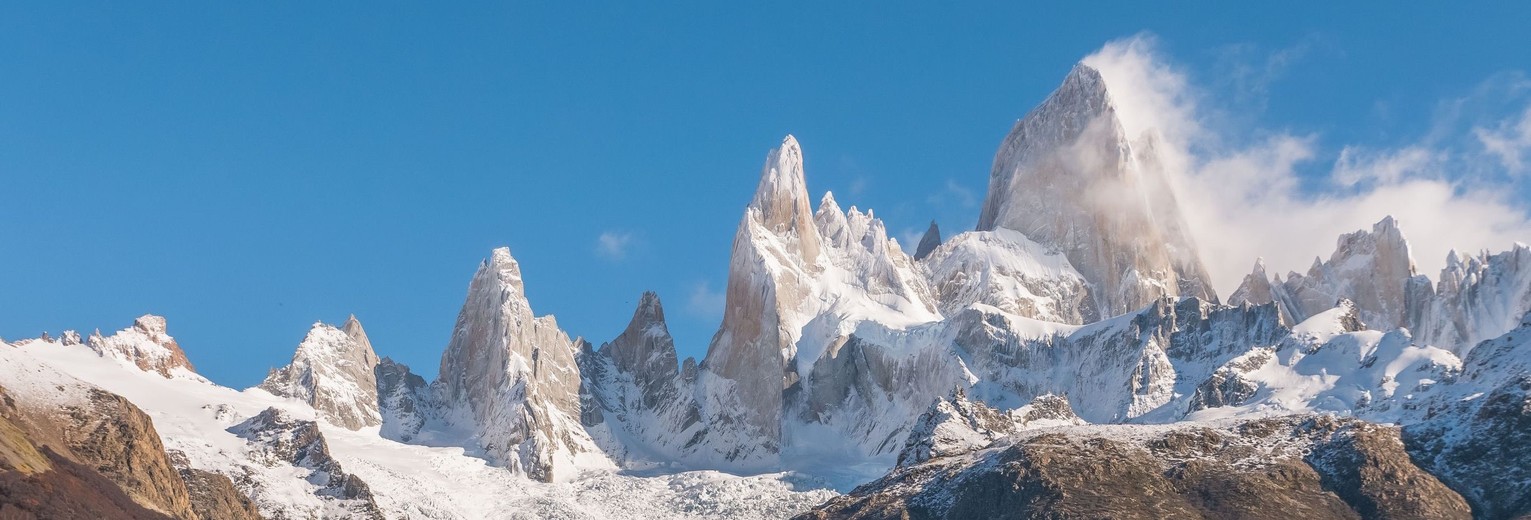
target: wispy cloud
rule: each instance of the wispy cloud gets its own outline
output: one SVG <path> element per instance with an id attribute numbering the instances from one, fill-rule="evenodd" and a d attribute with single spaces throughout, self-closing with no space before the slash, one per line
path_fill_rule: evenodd
<path id="1" fill-rule="evenodd" d="M 634 242 L 634 236 L 631 232 L 605 231 L 600 234 L 596 241 L 595 252 L 599 255 L 613 261 L 621 260 L 626 257 L 631 246 Z"/>
<path id="2" fill-rule="evenodd" d="M 954 205 L 961 208 L 969 209 L 978 207 L 978 198 L 974 191 L 960 184 L 952 179 L 946 179 L 943 188 L 933 193 L 927 198 L 927 202 L 936 206 Z"/>
<path id="3" fill-rule="evenodd" d="M 1319 147 L 1319 136 L 1276 133 L 1247 144 L 1228 144 L 1239 129 L 1221 128 L 1199 106 L 1204 96 L 1191 86 L 1185 73 L 1159 55 L 1153 37 L 1141 35 L 1112 42 L 1084 61 L 1102 72 L 1127 136 L 1135 137 L 1154 132 L 1182 212 L 1220 293 L 1231 291 L 1259 255 L 1275 270 L 1303 269 L 1315 256 L 1328 256 L 1338 234 L 1364 228 L 1391 213 L 1409 237 L 1420 272 L 1433 274 L 1443 266 L 1445 253 L 1449 250 L 1503 249 L 1531 234 L 1524 202 L 1511 199 L 1512 187 L 1490 175 L 1469 177 L 1491 158 L 1504 169 L 1521 167 L 1531 136 L 1526 117 L 1475 133 L 1482 146 L 1463 146 L 1470 136 L 1431 136 L 1393 148 Z M 1319 150 L 1340 148 L 1342 152 L 1331 159 L 1320 156 Z M 1310 177 L 1315 169 L 1322 172 L 1316 181 Z"/>
<path id="4" fill-rule="evenodd" d="M 1504 121 L 1492 128 L 1478 127 L 1474 129 L 1474 134 L 1486 152 L 1498 160 L 1505 170 L 1512 175 L 1519 175 L 1526 172 L 1531 153 L 1531 106 L 1519 117 L 1517 122 L 1514 117 Z"/>
<path id="5" fill-rule="evenodd" d="M 903 251 L 910 255 L 914 255 L 918 247 L 919 241 L 924 237 L 925 229 L 903 228 L 898 234 L 898 239 L 900 247 Z"/>
<path id="6" fill-rule="evenodd" d="M 688 312 L 698 317 L 718 319 L 723 316 L 727 296 L 721 291 L 714 291 L 706 281 L 701 281 L 694 285 L 688 297 L 686 308 Z"/>

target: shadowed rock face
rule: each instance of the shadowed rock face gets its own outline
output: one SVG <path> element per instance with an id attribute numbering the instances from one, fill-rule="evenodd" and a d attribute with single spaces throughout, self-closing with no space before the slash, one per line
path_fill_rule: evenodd
<path id="1" fill-rule="evenodd" d="M 1487 392 L 1446 392 L 1429 410 L 1425 420 L 1405 427 L 1405 438 L 1414 457 L 1473 503 L 1477 517 L 1489 519 L 1531 517 L 1531 448 L 1531 384 L 1531 314 L 1527 314 L 1518 328 L 1498 338 L 1482 343 L 1468 354 L 1460 382 L 1471 388 L 1487 388 Z M 1504 374 L 1519 374 L 1505 379 Z"/>
<path id="2" fill-rule="evenodd" d="M 930 225 L 918 244 L 914 256 L 915 260 L 922 260 L 942 244 L 942 237 L 936 222 L 932 221 Z"/>
<path id="3" fill-rule="evenodd" d="M 85 518 L 147 520 L 157 520 L 173 518 L 162 513 L 148 509 L 129 498 L 116 484 L 99 473 L 54 452 L 48 446 L 36 452 L 44 458 L 38 461 L 47 465 L 38 472 L 26 472 L 0 462 L 0 519 L 35 520 Z"/>
<path id="4" fill-rule="evenodd" d="M 679 373 L 679 365 L 673 340 L 667 329 L 662 306 L 657 295 L 652 292 L 645 292 L 626 329 L 617 338 L 602 346 L 600 353 L 610 358 L 616 369 L 629 374 L 640 393 L 642 406 L 649 410 L 676 398 L 674 385 Z"/>
<path id="5" fill-rule="evenodd" d="M 179 474 L 186 483 L 191 497 L 193 510 L 197 512 L 201 520 L 258 520 L 262 518 L 253 501 L 238 491 L 231 480 L 227 476 L 212 472 L 182 467 Z"/>
<path id="6" fill-rule="evenodd" d="M 981 232 L 1003 227 L 1023 233 L 1033 241 L 1063 252 L 1071 263 L 1094 287 L 1092 294 L 1101 317 L 1114 316 L 1135 310 L 1165 295 L 1217 299 L 1166 179 L 1151 135 L 1125 136 L 1104 80 L 1096 70 L 1080 63 L 1048 99 L 1014 125 L 995 158 L 988 191 L 977 227 Z"/>
<path id="7" fill-rule="evenodd" d="M 428 385 L 422 377 L 411 372 L 408 366 L 385 357 L 379 363 L 375 369 L 379 410 L 382 417 L 380 435 L 386 438 L 407 442 L 414 438 L 423 426 L 432 404 L 428 390 Z"/>
<path id="8" fill-rule="evenodd" d="M 1071 518 L 1399 518 L 1470 518 L 1469 508 L 1461 497 L 1411 462 L 1395 430 L 1358 421 L 1318 416 L 1256 420 L 1217 428 L 1191 426 L 1135 431 L 1125 425 L 1047 429 L 1004 439 L 977 453 L 938 458 L 898 470 L 799 517 L 804 519 Z"/>

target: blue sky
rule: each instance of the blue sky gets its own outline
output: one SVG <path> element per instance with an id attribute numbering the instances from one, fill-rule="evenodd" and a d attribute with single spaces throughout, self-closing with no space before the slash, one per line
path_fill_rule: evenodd
<path id="1" fill-rule="evenodd" d="M 522 264 L 533 308 L 597 344 L 621 332 L 642 290 L 659 291 L 682 354 L 701 357 L 717 325 L 731 239 L 768 149 L 790 132 L 803 142 L 813 197 L 832 189 L 842 204 L 874 208 L 894 234 L 915 233 L 935 218 L 949 234 L 974 224 L 995 149 L 1011 124 L 1050 92 L 1074 63 L 1114 40 L 1150 33 L 1154 57 L 1185 75 L 1217 140 L 1235 147 L 1293 135 L 1310 157 L 1294 167 L 1300 197 L 1355 192 L 1368 185 L 1330 183 L 1336 161 L 1412 149 L 1484 151 L 1482 135 L 1505 137 L 1512 152 L 1481 161 L 1507 207 L 1524 209 L 1527 198 L 1512 161 L 1531 57 L 1531 4 L 1351 3 L 1282 7 L 1228 2 L 1054 6 L 821 3 L 726 3 L 722 2 L 430 5 L 335 3 L 158 4 L 45 2 L 0 5 L 0 326 L 0 337 L 14 339 L 67 329 L 119 330 L 143 313 L 162 314 L 203 375 L 232 386 L 249 386 L 286 361 L 312 322 L 360 317 L 379 351 L 434 375 L 473 270 L 494 246 L 508 245 Z"/>

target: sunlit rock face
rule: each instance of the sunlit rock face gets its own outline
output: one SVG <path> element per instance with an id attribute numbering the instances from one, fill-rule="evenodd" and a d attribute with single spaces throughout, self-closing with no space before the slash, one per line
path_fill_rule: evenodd
<path id="1" fill-rule="evenodd" d="M 299 399 L 311 405 L 332 423 L 353 430 L 382 424 L 375 371 L 379 361 L 370 341 L 358 320 L 352 315 L 341 328 L 322 323 L 315 323 L 299 346 L 290 364 L 269 374 L 259 387 L 274 394 Z"/>
<path id="2" fill-rule="evenodd" d="M 571 474 L 575 454 L 596 450 L 580 422 L 580 375 L 575 358 L 577 347 L 551 316 L 535 317 L 525 295 L 519 264 L 506 248 L 497 249 L 481 264 L 470 285 L 467 297 L 442 360 L 435 391 L 440 404 L 451 409 L 442 413 L 448 426 L 473 431 L 475 442 L 495 461 L 535 479 L 550 481 Z"/>

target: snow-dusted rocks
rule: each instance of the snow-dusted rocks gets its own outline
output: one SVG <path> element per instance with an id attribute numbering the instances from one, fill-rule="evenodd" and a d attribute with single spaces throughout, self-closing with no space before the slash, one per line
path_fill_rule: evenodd
<path id="1" fill-rule="evenodd" d="M 359 478 L 344 471 L 339 462 L 333 458 L 325 438 L 314 421 L 297 419 L 287 412 L 277 408 L 269 408 L 249 419 L 228 429 L 229 431 L 250 442 L 252 458 L 257 462 L 269 466 L 289 466 L 305 473 L 304 479 L 318 487 L 315 494 L 326 499 L 328 506 L 324 515 L 361 519 L 382 519 L 369 487 Z M 256 493 L 276 493 L 275 489 L 257 489 Z"/>
<path id="2" fill-rule="evenodd" d="M 706 432 L 696 446 L 700 458 L 723 467 L 743 469 L 775 467 L 782 447 L 787 390 L 807 375 L 821 356 L 866 320 L 897 329 L 939 319 L 928 286 L 916 263 L 889 238 L 882 221 L 853 207 L 843 212 L 831 194 L 824 195 L 816 212 L 808 213 L 801 147 L 790 135 L 767 158 L 757 192 L 745 212 L 733 244 L 724 319 L 698 372 L 696 394 Z"/>
<path id="3" fill-rule="evenodd" d="M 959 390 L 950 397 L 937 400 L 914 424 L 898 458 L 897 466 L 903 467 L 921 463 L 936 458 L 968 453 L 985 448 L 995 440 L 1029 427 L 1045 427 L 1086 424 L 1073 413 L 1067 400 L 1059 395 L 1045 394 L 1034 399 L 1032 403 L 1007 413 L 996 410 L 982 403 L 970 400 Z"/>
<path id="4" fill-rule="evenodd" d="M 1013 230 L 1000 228 L 990 231 L 966 232 L 953 237 L 922 260 L 929 272 L 930 284 L 944 316 L 953 316 L 975 303 L 985 304 L 1017 316 L 1051 322 L 1081 324 L 1094 320 L 1098 311 L 1090 297 L 1087 283 L 1062 254 L 1045 248 Z"/>
<path id="5" fill-rule="evenodd" d="M 1125 136 L 1106 84 L 1097 71 L 1080 63 L 1048 99 L 1015 124 L 995 158 L 987 194 L 978 223 L 978 230 L 1011 229 L 1048 248 L 1062 252 L 1071 264 L 1091 285 L 1096 319 L 1134 311 L 1162 296 L 1183 296 L 1215 301 L 1216 296 L 1166 180 L 1152 135 Z"/>
<path id="6" fill-rule="evenodd" d="M 1499 337 L 1484 342 L 1472 350 L 1465 360 L 1461 378 L 1456 384 L 1443 387 L 1420 422 L 1406 426 L 1404 431 L 1410 450 L 1422 464 L 1462 493 L 1473 504 L 1480 518 L 1520 518 L 1531 514 L 1531 451 L 1524 448 L 1531 443 L 1531 314 L 1527 314 L 1517 328 Z"/>
<path id="7" fill-rule="evenodd" d="M 1531 310 L 1531 250 L 1521 243 L 1502 253 L 1465 256 L 1453 251 L 1447 255 L 1447 264 L 1434 284 L 1425 276 L 1416 274 L 1409 247 L 1399 223 L 1387 216 L 1367 231 L 1362 230 L 1339 237 L 1336 250 L 1327 261 L 1316 260 L 1306 274 L 1290 273 L 1284 282 L 1279 276 L 1267 279 L 1262 261 L 1229 299 L 1233 304 L 1277 302 L 1288 320 L 1295 323 L 1334 308 L 1340 299 L 1351 300 L 1359 311 L 1358 318 L 1373 330 L 1408 329 L 1420 344 L 1446 349 L 1460 356 L 1468 353 L 1478 342 L 1496 337 L 1514 328 L 1520 316 Z"/>
<path id="8" fill-rule="evenodd" d="M 351 315 L 341 328 L 315 322 L 297 349 L 289 365 L 272 371 L 258 387 L 276 395 L 298 399 L 311 405 L 333 423 L 352 430 L 382 424 L 378 407 L 379 399 L 375 369 L 380 362 L 359 321 Z"/>
<path id="9" fill-rule="evenodd" d="M 1398 429 L 1349 419 L 1318 415 L 1217 423 L 1162 426 L 1097 425 L 1028 429 L 986 444 L 986 449 L 933 457 L 924 462 L 897 468 L 889 474 L 796 518 L 805 519 L 856 518 L 917 518 L 940 519 L 983 518 L 1271 518 L 1347 519 L 1352 518 L 1472 518 L 1472 512 L 1462 497 L 1412 462 L 1399 439 Z"/>
<path id="10" fill-rule="evenodd" d="M 435 404 L 432 400 L 428 385 L 422 377 L 411 372 L 409 367 L 384 356 L 374 369 L 378 410 L 381 417 L 380 434 L 385 438 L 408 442 L 419 433 Z"/>
<path id="11" fill-rule="evenodd" d="M 1434 298 L 1423 311 L 1423 318 L 1416 328 L 1420 341 L 1452 350 L 1462 356 L 1482 341 L 1494 338 L 1516 327 L 1518 318 L 1531 311 L 1531 248 L 1517 243 L 1510 250 L 1494 254 L 1483 252 L 1476 256 L 1463 256 L 1454 251 L 1449 253 L 1446 266 L 1440 274 Z"/>
<path id="12" fill-rule="evenodd" d="M 101 356 L 117 359 L 134 365 L 142 370 L 155 372 L 167 378 L 181 370 L 187 373 L 194 373 L 194 368 L 173 337 L 167 333 L 167 322 L 163 316 L 145 315 L 136 319 L 131 327 L 121 330 L 110 336 L 102 336 L 99 331 L 91 335 L 86 343 Z M 67 330 L 61 337 L 64 344 L 79 343 L 79 335 Z"/>
<path id="13" fill-rule="evenodd" d="M 575 359 L 577 347 L 551 316 L 535 317 L 526 298 L 520 268 L 507 248 L 498 248 L 482 263 L 474 276 L 441 363 L 438 380 L 434 383 L 436 395 L 443 407 L 444 428 L 469 434 L 468 443 L 513 471 L 547 482 L 571 474 L 576 454 L 598 451 L 580 423 L 580 375 Z"/>
<path id="14" fill-rule="evenodd" d="M 596 441 L 607 454 L 629 466 L 643 466 L 687 461 L 693 447 L 705 431 L 693 393 L 694 373 L 689 379 L 680 372 L 673 340 L 666 326 L 662 305 L 656 293 L 646 292 L 642 296 L 630 322 L 621 335 L 597 349 L 582 353 L 580 367 L 586 383 L 583 389 L 583 422 L 591 430 Z"/>

